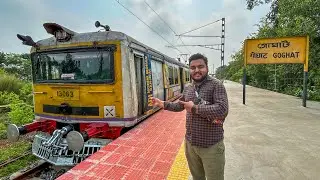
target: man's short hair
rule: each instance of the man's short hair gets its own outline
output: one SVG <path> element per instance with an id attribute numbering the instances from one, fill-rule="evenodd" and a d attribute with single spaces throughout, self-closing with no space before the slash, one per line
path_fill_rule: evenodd
<path id="1" fill-rule="evenodd" d="M 201 59 L 203 59 L 206 65 L 207 65 L 208 62 L 207 57 L 206 57 L 203 55 L 199 53 L 195 53 L 197 54 L 193 54 L 193 55 L 189 57 L 189 64 L 191 64 L 191 61 Z"/>

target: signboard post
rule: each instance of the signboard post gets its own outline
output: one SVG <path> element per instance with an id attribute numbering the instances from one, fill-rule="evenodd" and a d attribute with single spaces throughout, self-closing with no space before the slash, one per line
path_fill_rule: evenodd
<path id="1" fill-rule="evenodd" d="M 309 36 L 300 36 L 298 37 L 283 37 L 279 38 L 257 39 L 246 39 L 244 45 L 244 57 L 243 80 L 243 104 L 245 104 L 245 96 L 246 74 L 246 66 L 249 64 L 291 64 L 295 63 L 304 64 L 304 72 L 303 95 L 303 106 L 306 107 L 307 91 L 308 64 L 309 44 Z"/>

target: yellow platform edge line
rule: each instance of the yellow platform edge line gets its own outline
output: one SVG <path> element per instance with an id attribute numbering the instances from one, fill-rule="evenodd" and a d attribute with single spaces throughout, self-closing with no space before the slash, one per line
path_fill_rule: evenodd
<path id="1" fill-rule="evenodd" d="M 190 176 L 190 172 L 189 170 L 187 161 L 185 155 L 185 143 L 184 140 L 175 159 L 172 165 L 169 173 L 167 177 L 167 180 L 188 180 L 189 174 Z"/>

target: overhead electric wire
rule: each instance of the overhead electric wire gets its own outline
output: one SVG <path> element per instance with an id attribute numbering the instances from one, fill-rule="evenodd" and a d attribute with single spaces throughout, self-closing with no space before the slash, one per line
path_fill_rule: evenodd
<path id="1" fill-rule="evenodd" d="M 170 26 L 168 23 L 167 24 L 165 20 L 163 20 L 163 19 L 149 4 L 144 0 L 145 4 L 160 18 L 171 30 L 172 31 L 173 31 L 175 35 L 177 34 Z"/>
<path id="2" fill-rule="evenodd" d="M 180 36 L 188 33 L 199 29 L 212 24 L 220 21 L 221 20 L 223 19 L 220 19 L 215 21 L 202 26 L 188 31 L 184 33 L 177 35 Z"/>
<path id="3" fill-rule="evenodd" d="M 170 26 L 156 11 L 145 1 L 147 0 L 144 0 L 145 4 L 160 18 L 169 28 L 176 36 L 178 35 Z M 177 39 L 180 40 L 182 43 L 183 45 L 184 43 L 180 37 Z M 189 52 L 191 55 L 191 51 L 186 47 L 185 47 Z"/>
<path id="4" fill-rule="evenodd" d="M 200 45 L 196 44 L 185 45 L 181 44 L 183 45 L 175 45 L 176 47 L 189 46 L 219 46 L 222 44 L 205 44 L 201 45 L 200 43 Z"/>
<path id="5" fill-rule="evenodd" d="M 162 20 L 170 29 L 176 36 L 178 36 L 180 37 L 176 40 L 180 40 L 184 46 L 189 52 L 191 55 L 191 51 L 186 47 L 189 46 L 185 44 L 181 38 L 183 36 L 193 37 L 191 36 L 193 35 L 183 35 L 185 34 L 199 29 L 207 26 L 220 21 L 221 19 L 215 21 L 202 26 L 191 30 L 186 32 L 179 35 L 175 32 L 165 20 L 145 1 L 147 0 L 144 0 L 145 4 Z M 192 36 L 195 37 L 222 37 L 220 36 Z M 201 46 L 199 47 L 203 47 L 211 49 L 220 50 L 212 47 L 203 46 Z M 171 45 L 172 48 L 175 48 L 179 46 L 173 46 Z"/>
<path id="6" fill-rule="evenodd" d="M 152 28 L 146 23 L 142 20 L 136 15 L 122 4 L 121 4 L 119 0 L 114 0 L 124 8 L 138 19 L 148 27 L 155 33 L 159 36 L 169 44 L 172 46 L 174 46 L 162 36 Z M 174 49 L 175 49 L 181 53 L 182 53 L 179 49 L 175 47 Z"/>
<path id="7" fill-rule="evenodd" d="M 176 36 L 183 37 L 214 37 L 221 38 L 221 36 L 217 36 L 216 34 L 216 36 L 206 35 L 178 35 Z"/>
<path id="8" fill-rule="evenodd" d="M 185 45 L 185 44 L 179 36 L 179 38 L 180 40 L 183 45 Z M 185 47 L 189 52 L 191 55 L 191 51 L 185 46 Z"/>

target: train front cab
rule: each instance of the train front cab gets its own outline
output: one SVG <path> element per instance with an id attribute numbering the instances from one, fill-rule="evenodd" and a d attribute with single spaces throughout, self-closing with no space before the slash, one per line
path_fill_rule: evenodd
<path id="1" fill-rule="evenodd" d="M 122 74 L 121 41 L 109 41 L 107 42 L 86 42 L 67 44 L 60 44 L 53 46 L 40 46 L 36 51 L 34 48 L 31 54 L 32 58 L 33 87 L 34 99 L 34 112 L 36 118 L 34 122 L 20 127 L 13 125 L 9 126 L 8 131 L 8 139 L 17 140 L 20 135 L 35 131 L 40 132 L 35 136 L 32 148 L 33 154 L 55 165 L 72 165 L 76 164 L 98 150 L 113 139 L 119 137 L 125 121 L 130 121 L 135 117 L 125 118 L 123 100 L 123 79 Z M 80 151 L 70 151 L 70 147 L 74 147 Z"/>

